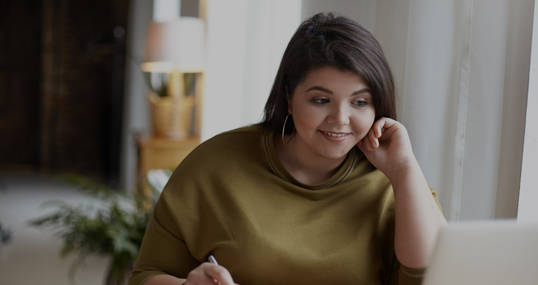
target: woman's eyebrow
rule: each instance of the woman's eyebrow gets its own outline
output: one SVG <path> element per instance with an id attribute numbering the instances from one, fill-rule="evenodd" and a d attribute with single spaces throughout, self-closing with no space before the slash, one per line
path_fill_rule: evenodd
<path id="1" fill-rule="evenodd" d="M 324 92 L 331 94 L 332 94 L 334 93 L 330 90 L 320 86 L 313 86 L 306 90 L 306 92 L 308 92 L 312 90 L 316 90 Z"/>
<path id="2" fill-rule="evenodd" d="M 312 90 L 316 90 L 331 94 L 332 96 L 333 92 L 332 91 L 326 88 L 319 86 L 313 86 L 306 90 L 306 92 L 308 92 Z M 363 93 L 371 93 L 371 91 L 368 87 L 361 89 L 352 93 L 351 96 L 354 96 Z"/>
<path id="3" fill-rule="evenodd" d="M 365 88 L 361 89 L 352 93 L 352 96 L 357 95 L 363 93 L 370 93 L 371 95 L 371 90 L 368 88 Z"/>

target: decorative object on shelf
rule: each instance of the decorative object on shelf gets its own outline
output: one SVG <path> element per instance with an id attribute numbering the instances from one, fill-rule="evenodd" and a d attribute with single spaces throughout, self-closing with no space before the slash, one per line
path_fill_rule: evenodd
<path id="1" fill-rule="evenodd" d="M 168 169 L 151 169 L 153 170 L 149 170 L 146 176 L 148 183 L 153 189 L 153 190 L 159 192 L 157 193 L 161 193 L 172 174 L 172 171 Z"/>
<path id="2" fill-rule="evenodd" d="M 173 139 L 182 139 L 193 133 L 193 118 L 197 116 L 193 113 L 201 107 L 195 104 L 193 88 L 196 83 L 197 74 L 203 72 L 204 64 L 204 21 L 194 17 L 181 17 L 173 21 L 167 22 L 151 22 L 147 32 L 144 62 L 141 67 L 152 91 L 147 95 L 152 107 L 153 128 L 155 137 L 163 137 Z"/>
<path id="3" fill-rule="evenodd" d="M 55 207 L 56 211 L 28 222 L 29 225 L 34 227 L 52 229 L 57 237 L 63 241 L 63 246 L 60 252 L 61 258 L 71 254 L 78 254 L 69 271 L 69 280 L 74 283 L 74 277 L 77 270 L 84 262 L 85 258 L 91 255 L 110 257 L 111 261 L 106 280 L 106 285 L 121 285 L 126 284 L 138 254 L 151 211 L 145 210 L 142 204 L 143 198 L 139 195 L 111 190 L 105 186 L 94 182 L 84 176 L 71 174 L 62 177 L 66 182 L 78 186 L 78 189 L 93 199 L 85 205 L 73 206 L 61 201 L 51 201 L 43 203 L 42 207 Z M 153 206 L 159 195 L 154 195 Z"/>

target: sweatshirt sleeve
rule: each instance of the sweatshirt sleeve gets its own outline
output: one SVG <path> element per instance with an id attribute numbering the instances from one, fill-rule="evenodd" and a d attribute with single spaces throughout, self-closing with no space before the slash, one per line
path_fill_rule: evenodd
<path id="1" fill-rule="evenodd" d="M 130 278 L 128 285 L 140 285 L 153 276 L 163 274 L 172 275 L 181 278 L 186 278 L 189 272 L 200 264 L 190 253 L 188 248 L 182 237 L 174 220 L 162 196 L 156 205 L 147 227 L 139 254 Z"/>
<path id="2" fill-rule="evenodd" d="M 423 282 L 422 281 L 424 274 L 425 269 L 414 269 L 408 268 L 402 265 L 401 264 L 399 270 L 398 275 L 398 285 L 419 285 Z"/>

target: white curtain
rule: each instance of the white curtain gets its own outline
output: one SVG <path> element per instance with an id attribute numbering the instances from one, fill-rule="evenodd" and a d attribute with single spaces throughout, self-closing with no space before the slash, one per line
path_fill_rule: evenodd
<path id="1" fill-rule="evenodd" d="M 438 191 L 445 215 L 451 221 L 476 219 L 515 218 L 517 211 L 529 68 L 534 0 L 485 0 L 431 1 L 427 0 L 339 1 L 303 0 L 302 6 L 303 19 L 317 12 L 334 11 L 352 18 L 366 27 L 377 37 L 384 49 L 395 76 L 398 92 L 398 109 L 399 119 L 409 130 L 415 154 L 430 185 Z"/>

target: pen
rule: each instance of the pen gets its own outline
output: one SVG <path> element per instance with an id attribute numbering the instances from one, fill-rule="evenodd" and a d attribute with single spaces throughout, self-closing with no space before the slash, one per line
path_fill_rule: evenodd
<path id="1" fill-rule="evenodd" d="M 213 264 L 218 265 L 217 261 L 216 260 L 213 255 L 209 255 L 208 260 L 209 262 Z"/>

